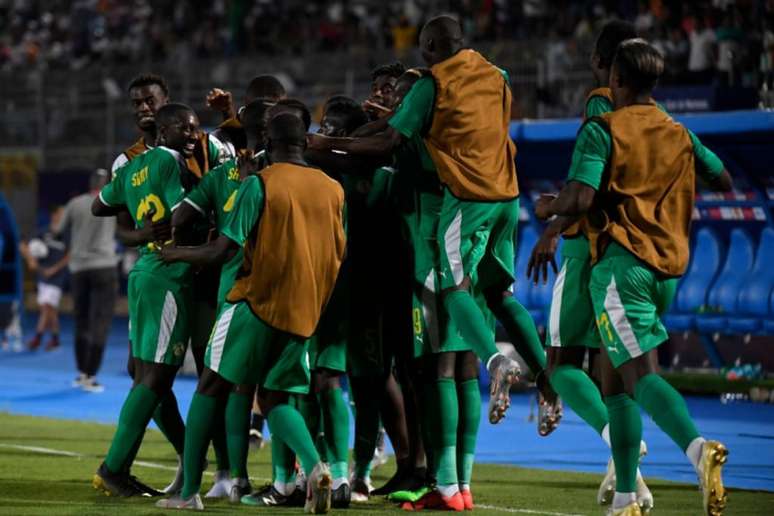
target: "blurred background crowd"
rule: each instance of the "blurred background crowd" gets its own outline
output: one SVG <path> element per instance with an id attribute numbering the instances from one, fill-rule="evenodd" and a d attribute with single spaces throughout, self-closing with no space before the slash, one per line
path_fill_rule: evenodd
<path id="1" fill-rule="evenodd" d="M 391 49 L 399 56 L 412 50 L 420 27 L 429 13 L 453 12 L 465 21 L 465 32 L 470 42 L 543 41 L 548 75 L 560 74 L 588 45 L 599 27 L 613 16 L 633 21 L 642 35 L 656 44 L 664 52 L 669 64 L 667 82 L 702 83 L 709 81 L 750 84 L 770 77 L 774 55 L 774 0 L 411 0 L 329 0 L 325 1 L 205 0 L 55 0 L 51 1 L 1 0 L 0 5 L 0 66 L 7 69 L 37 67 L 73 69 L 115 63 L 173 60 L 184 56 L 198 58 L 221 58 L 268 55 L 300 55 L 317 52 L 350 52 Z"/>

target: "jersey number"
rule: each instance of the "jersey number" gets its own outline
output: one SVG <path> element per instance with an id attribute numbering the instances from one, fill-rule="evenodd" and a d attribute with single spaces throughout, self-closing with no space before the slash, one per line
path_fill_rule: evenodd
<path id="1" fill-rule="evenodd" d="M 413 308 L 413 321 L 414 331 L 415 335 L 420 335 L 423 333 L 422 314 L 422 310 L 419 308 Z"/>
<path id="2" fill-rule="evenodd" d="M 142 199 L 141 199 L 138 205 L 136 213 L 136 219 L 139 223 L 147 214 L 152 213 L 151 220 L 153 222 L 163 219 L 165 215 L 165 208 L 160 198 L 154 194 L 149 194 Z"/>

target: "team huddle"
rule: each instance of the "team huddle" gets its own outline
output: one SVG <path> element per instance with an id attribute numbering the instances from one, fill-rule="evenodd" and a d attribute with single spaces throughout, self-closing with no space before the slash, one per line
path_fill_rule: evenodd
<path id="1" fill-rule="evenodd" d="M 115 160 L 112 180 L 103 186 L 91 209 L 95 216 L 118 217 L 119 238 L 140 253 L 128 280 L 131 388 L 123 405 L 114 439 L 92 482 L 95 488 L 111 496 L 167 496 L 156 503 L 160 508 L 204 510 L 203 497 L 257 506 L 297 506 L 318 514 L 384 494 L 407 510 L 473 510 L 472 475 L 482 399 L 478 387 L 479 360 L 489 373 L 489 422 L 496 425 L 509 409 L 509 390 L 522 373 L 518 363 L 497 350 L 494 325 L 499 322 L 534 376 L 539 393 L 538 433 L 547 437 L 561 421 L 563 402 L 596 430 L 612 452 L 597 498 L 611 515 L 648 514 L 655 502 L 638 469 L 645 453 L 640 408 L 683 450 L 699 476 L 705 515 L 722 515 L 727 500 L 720 473 L 728 452 L 722 444 L 700 436 L 679 393 L 655 373 L 655 352 L 668 337 L 661 319 L 688 264 L 690 225 L 697 178 L 718 191 L 731 189 L 731 178 L 719 159 L 650 97 L 664 66 L 663 57 L 625 22 L 609 22 L 600 33 L 590 62 L 599 87 L 588 96 L 565 187 L 556 195 L 543 194 L 534 205 L 535 215 L 548 223 L 532 254 L 527 272 L 534 281 L 547 278 L 559 238 L 563 238 L 562 262 L 555 283 L 545 344 L 528 312 L 512 295 L 519 202 L 515 146 L 509 136 L 512 97 L 507 73 L 463 45 L 461 28 L 455 19 L 441 15 L 427 22 L 418 41 L 427 68 L 404 68 L 399 62 L 374 69 L 371 96 L 362 103 L 339 94 L 325 102 L 318 134 L 309 134 L 311 115 L 304 103 L 287 97 L 280 81 L 269 75 L 255 77 L 246 88 L 243 107 L 236 111 L 230 94 L 214 88 L 207 100 L 225 119 L 213 133 L 202 132 L 195 111 L 172 101 L 164 79 L 151 75 L 139 76 L 127 88 L 142 137 Z M 158 492 L 130 474 L 149 421 L 153 420 L 179 455 L 178 473 L 170 485 Z M 251 435 L 259 437 L 264 417 L 271 433 L 272 483 L 254 492 L 246 467 Z M 184 423 L 171 386 L 190 345 L 200 379 Z M 391 439 L 398 468 L 386 485 L 374 490 L 369 477 L 381 427 Z M 212 487 L 200 496 L 210 442 L 218 462 Z M 345 374 L 355 420 L 353 462 L 349 461 L 349 407 L 342 389 Z M 582 369 L 587 356 L 600 372 L 597 380 Z"/>

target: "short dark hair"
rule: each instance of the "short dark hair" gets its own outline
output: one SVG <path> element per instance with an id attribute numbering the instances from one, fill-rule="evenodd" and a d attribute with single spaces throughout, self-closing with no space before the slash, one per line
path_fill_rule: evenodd
<path id="1" fill-rule="evenodd" d="M 127 88 L 127 92 L 135 88 L 153 85 L 157 85 L 161 89 L 165 96 L 169 97 L 169 91 L 168 86 L 165 80 L 162 76 L 154 74 L 142 74 L 135 77 L 129 84 Z"/>
<path id="2" fill-rule="evenodd" d="M 300 111 L 301 117 L 307 131 L 311 124 L 311 113 L 305 104 L 301 100 L 290 98 L 283 98 L 285 99 L 278 100 L 267 112 L 277 108 L 277 106 L 290 108 Z"/>
<path id="3" fill-rule="evenodd" d="M 643 39 L 636 38 L 625 41 L 619 44 L 613 63 L 618 72 L 621 83 L 639 93 L 650 91 L 655 87 L 664 70 L 664 57 L 656 48 Z"/>
<path id="4" fill-rule="evenodd" d="M 302 121 L 295 115 L 288 113 L 280 113 L 271 119 L 268 124 L 267 131 L 267 135 L 270 140 L 283 142 L 288 145 L 304 146 L 306 139 L 306 131 Z"/>
<path id="5" fill-rule="evenodd" d="M 332 113 L 344 119 L 344 132 L 348 135 L 360 127 L 368 122 L 368 117 L 360 104 L 353 99 L 340 95 L 330 98 L 324 109 L 324 113 L 327 115 Z"/>
<path id="6" fill-rule="evenodd" d="M 275 77 L 271 75 L 259 75 L 251 80 L 246 89 L 246 95 L 254 99 L 267 99 L 278 100 L 286 96 L 286 91 L 281 82 Z"/>
<path id="7" fill-rule="evenodd" d="M 157 126 L 166 126 L 178 120 L 181 114 L 187 112 L 195 114 L 195 111 L 190 107 L 181 103 L 168 103 L 160 108 L 155 115 L 155 119 Z"/>
<path id="8" fill-rule="evenodd" d="M 260 126 L 263 122 L 265 113 L 269 107 L 265 101 L 260 99 L 257 99 L 248 104 L 240 113 L 240 120 L 244 128 Z"/>
<path id="9" fill-rule="evenodd" d="M 595 47 L 595 52 L 599 57 L 599 66 L 603 68 L 611 68 L 616 51 L 621 42 L 637 37 L 635 26 L 630 22 L 619 20 L 613 20 L 604 25 L 597 39 Z"/>
<path id="10" fill-rule="evenodd" d="M 406 71 L 406 67 L 399 61 L 395 61 L 395 62 L 378 66 L 372 71 L 371 75 L 372 81 L 376 80 L 379 76 L 388 76 L 392 77 L 396 79 L 402 75 Z"/>

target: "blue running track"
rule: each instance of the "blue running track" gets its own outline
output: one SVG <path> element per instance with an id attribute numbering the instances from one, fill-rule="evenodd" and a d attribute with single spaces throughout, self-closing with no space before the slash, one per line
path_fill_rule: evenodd
<path id="1" fill-rule="evenodd" d="M 70 386 L 76 375 L 72 345 L 72 322 L 70 318 L 62 318 L 62 348 L 52 352 L 20 353 L 0 352 L 0 412 L 111 423 L 117 421 L 122 402 L 131 382 L 126 372 L 127 346 L 126 319 L 115 319 L 99 380 L 106 388 L 103 394 L 89 394 Z M 530 400 L 529 395 L 515 395 L 506 421 L 496 426 L 489 425 L 483 412 L 476 458 L 481 462 L 507 464 L 548 469 L 604 473 L 608 453 L 600 437 L 567 408 L 565 418 L 557 431 L 547 438 L 538 437 L 534 423 L 527 422 Z M 708 437 L 722 440 L 730 450 L 729 462 L 725 470 L 726 483 L 733 487 L 774 491 L 774 405 L 743 403 L 724 405 L 715 398 L 689 398 L 689 407 L 701 432 Z M 695 483 L 695 475 L 686 458 L 670 440 L 645 416 L 643 434 L 650 450 L 641 467 L 645 476 Z M 195 387 L 195 379 L 180 376 L 174 386 L 181 408 L 185 414 Z M 32 329 L 32 321 L 28 320 L 25 328 Z"/>

